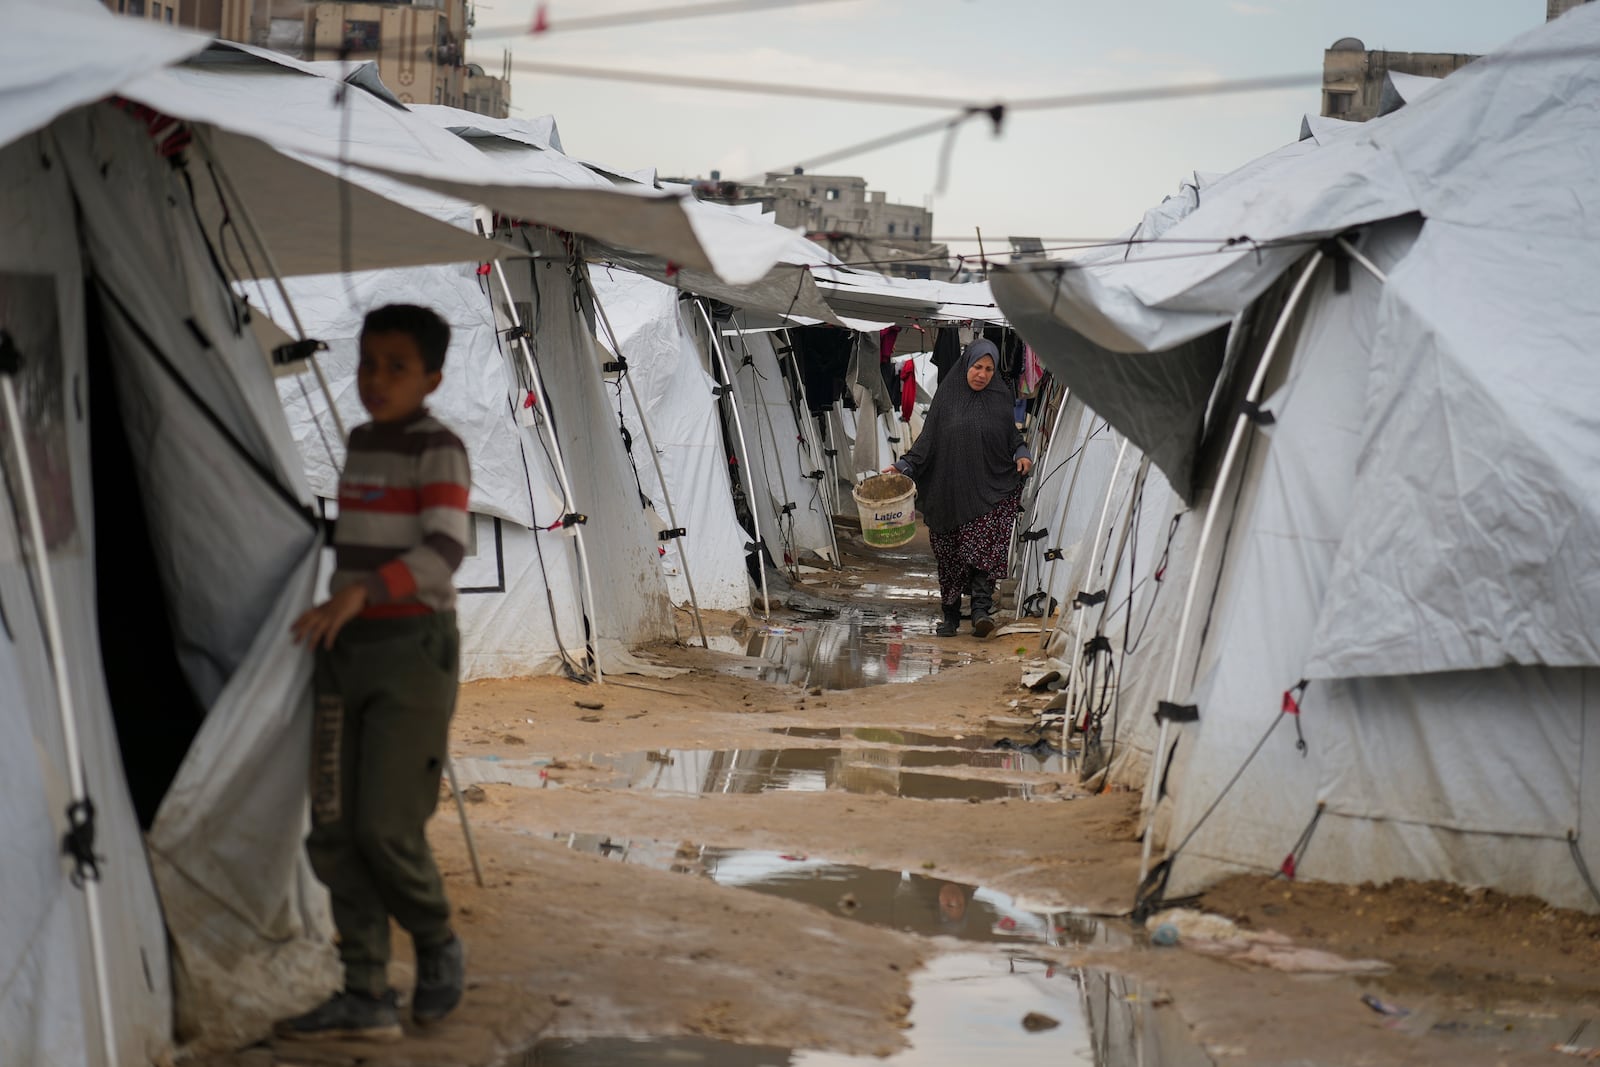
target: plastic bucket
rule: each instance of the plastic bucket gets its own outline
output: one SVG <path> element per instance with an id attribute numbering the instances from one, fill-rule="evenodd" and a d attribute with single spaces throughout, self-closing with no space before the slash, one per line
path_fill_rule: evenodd
<path id="1" fill-rule="evenodd" d="M 870 547 L 887 549 L 902 546 L 914 538 L 917 527 L 914 508 L 916 492 L 914 485 L 909 491 L 886 499 L 868 500 L 861 495 L 859 486 L 851 492 L 859 513 L 864 542 Z"/>

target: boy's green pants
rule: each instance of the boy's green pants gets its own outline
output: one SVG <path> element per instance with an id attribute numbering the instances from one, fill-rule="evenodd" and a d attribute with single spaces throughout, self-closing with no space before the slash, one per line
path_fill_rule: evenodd
<path id="1" fill-rule="evenodd" d="M 347 990 L 380 996 L 387 988 L 390 916 L 411 934 L 419 950 L 436 947 L 450 938 L 449 909 L 442 881 L 425 836 L 425 824 L 436 808 L 458 685 L 459 639 L 454 612 L 401 618 L 352 620 L 341 631 L 332 649 L 317 651 L 314 681 L 315 719 L 312 752 L 312 828 L 306 845 L 315 874 L 330 890 Z"/>

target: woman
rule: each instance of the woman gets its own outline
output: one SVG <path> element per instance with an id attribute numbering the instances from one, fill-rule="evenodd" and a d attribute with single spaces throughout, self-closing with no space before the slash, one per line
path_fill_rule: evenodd
<path id="1" fill-rule="evenodd" d="M 936 393 L 921 432 L 912 448 L 891 468 L 912 478 L 917 487 L 917 505 L 929 530 L 939 578 L 943 618 L 936 631 L 941 636 L 954 636 L 960 628 L 962 594 L 970 594 L 974 635 L 985 637 L 994 630 L 993 597 L 996 582 L 1006 571 L 1011 531 L 1018 511 L 1021 478 L 1030 470 L 1033 458 L 1013 420 L 1013 395 L 997 373 L 998 351 L 992 342 L 979 338 L 964 350 L 958 373 L 952 373 Z"/>

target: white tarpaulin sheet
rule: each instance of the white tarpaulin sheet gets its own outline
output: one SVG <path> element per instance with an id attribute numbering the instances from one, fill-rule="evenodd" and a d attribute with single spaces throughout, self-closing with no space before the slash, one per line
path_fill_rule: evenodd
<path id="1" fill-rule="evenodd" d="M 1381 345 L 1364 400 L 1360 480 L 1310 660 L 1315 675 L 1396 674 L 1520 664 L 1600 665 L 1600 644 L 1589 631 L 1600 605 L 1600 544 L 1593 501 L 1600 499 L 1600 457 L 1589 351 L 1597 324 L 1587 293 L 1600 289 L 1600 261 L 1588 253 L 1600 227 L 1592 115 L 1600 103 L 1600 73 L 1585 52 L 1600 47 L 1600 10 L 1586 7 L 1463 69 L 1400 111 L 1206 190 L 1203 205 L 1170 229 L 1168 237 L 1315 238 L 1381 219 L 1420 213 L 1423 235 L 1377 297 Z M 1109 288 L 1095 306 L 1133 347 L 1176 345 L 1243 309 L 1309 246 L 1148 263 L 1160 246 L 1132 253 L 1130 265 L 1068 272 Z M 1050 275 L 995 281 L 1003 306 L 1020 294 L 1023 335 L 1052 298 Z M 1059 303 L 1057 320 L 1088 332 L 1094 325 Z M 1043 348 L 1041 357 L 1073 386 L 1073 367 Z M 1124 411 L 1139 404 L 1141 382 L 1124 382 Z M 1195 389 L 1190 400 L 1203 405 L 1210 391 Z M 1084 397 L 1117 424 L 1109 408 Z"/>
<path id="2" fill-rule="evenodd" d="M 772 528 L 795 564 L 801 561 L 799 554 L 806 551 L 830 560 L 835 558 L 829 505 L 824 494 L 822 471 L 803 466 L 808 451 L 790 399 L 790 379 L 781 371 L 772 333 L 739 333 L 737 315 L 732 336 L 724 334 L 723 343 L 738 386 L 749 449 L 758 463 L 771 505 Z"/>
<path id="3" fill-rule="evenodd" d="M 733 509 L 726 458 L 714 396 L 715 381 L 703 370 L 692 336 L 681 323 L 677 291 L 628 272 L 591 267 L 589 276 L 606 319 L 615 331 L 634 386 L 648 420 L 679 526 L 687 531 L 682 539 L 664 542 L 663 566 L 674 603 L 688 603 L 688 578 L 692 578 L 699 606 L 709 610 L 748 611 L 750 584 L 744 562 L 747 533 L 740 527 Z M 662 520 L 669 519 L 653 465 L 644 451 L 647 445 L 632 393 L 620 379 L 613 379 L 632 436 L 635 467 Z M 681 553 L 687 553 L 689 572 L 686 577 Z M 600 338 L 610 340 L 602 325 Z"/>
<path id="4" fill-rule="evenodd" d="M 176 32 L 146 21 L 114 17 L 99 4 L 78 0 L 50 3 L 7 0 L 0 4 L 0 17 L 8 22 L 7 32 L 0 36 L 0 145 L 7 145 L 26 133 L 38 130 L 71 109 L 106 98 L 131 79 L 183 60 L 207 46 L 206 37 Z"/>

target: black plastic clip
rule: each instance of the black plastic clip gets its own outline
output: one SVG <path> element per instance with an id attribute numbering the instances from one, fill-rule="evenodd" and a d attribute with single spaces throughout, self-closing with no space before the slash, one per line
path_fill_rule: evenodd
<path id="1" fill-rule="evenodd" d="M 680 527 L 675 527 L 658 532 L 658 540 L 664 542 L 679 538 L 686 536 L 686 528 Z"/>
<path id="2" fill-rule="evenodd" d="M 795 511 L 797 506 L 795 502 L 789 502 L 782 505 L 779 510 L 780 514 L 787 515 Z"/>
<path id="3" fill-rule="evenodd" d="M 531 340 L 531 335 L 527 328 L 524 324 L 518 323 L 511 326 L 502 332 L 504 339 L 509 342 L 519 340 Z"/>
<path id="4" fill-rule="evenodd" d="M 1103 634 L 1096 634 L 1084 643 L 1084 656 L 1087 658 L 1097 653 L 1102 652 L 1109 654 L 1113 653 L 1113 648 L 1109 638 Z"/>
<path id="5" fill-rule="evenodd" d="M 820 480 L 825 477 L 825 471 L 818 469 L 804 475 L 805 478 L 811 480 Z"/>
<path id="6" fill-rule="evenodd" d="M 900 438 L 896 436 L 886 436 L 886 441 L 891 444 L 897 444 L 900 442 Z"/>
<path id="7" fill-rule="evenodd" d="M 1060 560 L 1064 558 L 1064 551 L 1060 548 L 1048 548 L 1044 554 L 1044 558 L 1047 562 Z"/>
<path id="8" fill-rule="evenodd" d="M 829 457 L 837 457 L 839 454 L 839 450 L 830 448 L 824 449 L 825 455 Z"/>
<path id="9" fill-rule="evenodd" d="M 1253 423 L 1259 426 L 1269 426 L 1275 424 L 1275 417 L 1271 411 L 1260 407 L 1257 402 L 1246 400 L 1240 402 L 1240 413 Z"/>
<path id="10" fill-rule="evenodd" d="M 569 528 L 575 525 L 585 525 L 588 521 L 588 516 L 584 514 L 574 512 L 563 515 L 561 521 L 562 528 Z"/>
<path id="11" fill-rule="evenodd" d="M 604 362 L 602 366 L 602 371 L 607 374 L 618 373 L 625 373 L 628 369 L 628 364 L 625 358 L 619 357 L 617 360 Z"/>
<path id="12" fill-rule="evenodd" d="M 1074 596 L 1073 604 L 1079 607 L 1092 607 L 1104 603 L 1108 597 L 1105 590 L 1094 592 L 1085 592 L 1081 591 Z"/>
<path id="13" fill-rule="evenodd" d="M 316 352 L 325 351 L 329 348 L 326 343 L 315 339 L 306 338 L 277 346 L 271 352 L 272 363 L 276 366 L 286 366 L 310 360 Z"/>
<path id="14" fill-rule="evenodd" d="M 732 385 L 717 385 L 713 387 L 713 394 L 715 398 L 720 399 L 725 398 L 731 394 L 733 390 Z"/>
<path id="15" fill-rule="evenodd" d="M 63 852 L 73 860 L 74 868 L 69 878 L 75 887 L 80 888 L 88 881 L 99 881 L 101 876 L 99 863 L 101 859 L 94 851 L 96 832 L 94 803 L 88 797 L 69 803 L 66 812 L 69 828 L 63 836 Z"/>
<path id="16" fill-rule="evenodd" d="M 1158 706 L 1155 716 L 1158 722 L 1165 721 L 1176 723 L 1184 723 L 1197 722 L 1199 718 L 1198 705 L 1190 704 L 1180 704 L 1163 700 L 1158 702 Z"/>
<path id="17" fill-rule="evenodd" d="M 1030 530 L 1026 531 L 1019 536 L 1019 540 L 1024 543 L 1029 543 L 1040 540 L 1048 536 L 1049 532 L 1048 528 L 1041 528 L 1036 530 Z"/>

